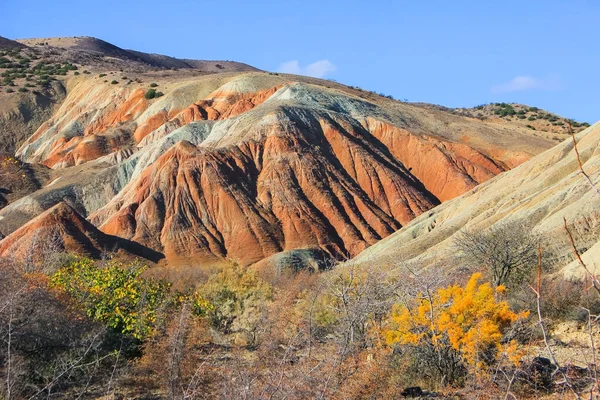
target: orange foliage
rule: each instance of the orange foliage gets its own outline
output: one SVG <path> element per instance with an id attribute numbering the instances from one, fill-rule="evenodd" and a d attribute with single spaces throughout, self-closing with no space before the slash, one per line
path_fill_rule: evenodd
<path id="1" fill-rule="evenodd" d="M 414 307 L 403 305 L 395 307 L 389 322 L 389 328 L 384 330 L 384 336 L 388 345 L 413 345 L 428 344 L 434 347 L 444 346 L 448 343 L 462 358 L 466 363 L 477 370 L 485 367 L 483 353 L 496 355 L 505 352 L 513 363 L 518 364 L 521 356 L 513 341 L 503 346 L 501 342 L 504 330 L 518 319 L 526 317 L 527 312 L 517 314 L 510 309 L 508 303 L 496 300 L 496 294 L 504 292 L 504 287 L 499 287 L 494 290 L 489 283 L 480 283 L 481 273 L 474 273 L 464 287 L 456 285 L 438 290 L 434 293 L 420 294 Z"/>

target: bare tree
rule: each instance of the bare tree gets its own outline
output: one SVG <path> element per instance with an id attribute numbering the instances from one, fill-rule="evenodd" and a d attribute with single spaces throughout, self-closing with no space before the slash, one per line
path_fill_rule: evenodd
<path id="1" fill-rule="evenodd" d="M 533 233 L 525 227 L 517 223 L 499 223 L 484 231 L 465 230 L 457 234 L 454 244 L 459 253 L 460 262 L 470 267 L 477 268 L 484 267 L 488 272 L 490 280 L 497 286 L 520 280 L 534 271 L 537 258 L 537 250 L 540 240 L 539 236 Z"/>

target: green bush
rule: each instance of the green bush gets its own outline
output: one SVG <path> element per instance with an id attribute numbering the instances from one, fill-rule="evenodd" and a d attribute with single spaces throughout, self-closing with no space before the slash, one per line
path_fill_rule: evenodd
<path id="1" fill-rule="evenodd" d="M 6 93 L 12 93 L 15 91 L 13 89 L 9 88 L 7 88 L 6 91 Z"/>
<path id="2" fill-rule="evenodd" d="M 18 89 L 18 92 L 23 93 L 28 92 L 28 89 L 24 87 L 22 87 Z"/>
<path id="3" fill-rule="evenodd" d="M 117 84 L 120 83 L 116 80 L 113 80 L 112 79 L 111 84 Z"/>
<path id="4" fill-rule="evenodd" d="M 101 78 L 106 76 L 108 74 L 102 73 L 100 74 L 99 75 L 100 79 Z"/>
<path id="5" fill-rule="evenodd" d="M 50 287 L 67 295 L 72 302 L 92 319 L 105 323 L 110 327 L 121 333 L 130 334 L 139 340 L 148 336 L 156 324 L 159 313 L 170 305 L 172 298 L 170 294 L 170 283 L 142 277 L 142 272 L 147 268 L 136 263 L 127 265 L 112 263 L 102 268 L 98 268 L 91 259 L 84 258 L 77 258 L 59 270 L 50 277 Z"/>
<path id="6" fill-rule="evenodd" d="M 155 83 L 151 83 L 150 86 L 152 88 L 154 88 L 158 86 L 159 85 Z"/>
<path id="7" fill-rule="evenodd" d="M 494 110 L 494 114 L 495 114 L 501 117 L 513 116 L 517 113 L 513 107 L 512 105 L 505 103 L 496 103 L 495 105 L 499 107 Z"/>
<path id="8" fill-rule="evenodd" d="M 157 93 L 155 89 L 148 89 L 145 94 L 145 98 L 147 99 L 151 99 L 155 98 Z"/>

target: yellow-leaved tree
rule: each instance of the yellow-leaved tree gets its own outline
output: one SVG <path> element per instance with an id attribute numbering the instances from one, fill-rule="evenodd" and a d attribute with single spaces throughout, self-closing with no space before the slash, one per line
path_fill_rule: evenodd
<path id="1" fill-rule="evenodd" d="M 431 292 L 421 293 L 411 303 L 395 306 L 384 333 L 386 343 L 393 347 L 397 346 L 412 351 L 414 367 L 441 378 L 450 383 L 456 383 L 462 379 L 469 370 L 477 373 L 483 370 L 501 353 L 506 354 L 513 363 L 518 364 L 520 357 L 515 342 L 511 341 L 506 343 L 502 340 L 506 329 L 515 321 L 527 316 L 527 312 L 517 314 L 511 310 L 507 302 L 498 300 L 497 295 L 505 291 L 504 287 L 500 286 L 495 289 L 488 283 L 481 283 L 481 273 L 474 273 L 465 286 L 454 285 Z"/>

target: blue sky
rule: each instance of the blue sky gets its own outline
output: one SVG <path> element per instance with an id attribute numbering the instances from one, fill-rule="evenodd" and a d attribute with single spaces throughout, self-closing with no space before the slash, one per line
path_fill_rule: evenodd
<path id="1" fill-rule="evenodd" d="M 402 1 L 381 0 L 363 1 L 342 0 L 166 1 L 76 1 L 0 0 L 0 34 L 9 38 L 88 35 L 98 37 L 124 48 L 165 54 L 181 58 L 216 59 L 241 61 L 266 70 L 276 70 L 321 76 L 347 84 L 392 95 L 397 98 L 434 103 L 452 107 L 469 106 L 491 102 L 518 102 L 538 106 L 581 121 L 594 122 L 600 118 L 600 0 L 531 0 L 478 1 L 474 0 Z"/>

